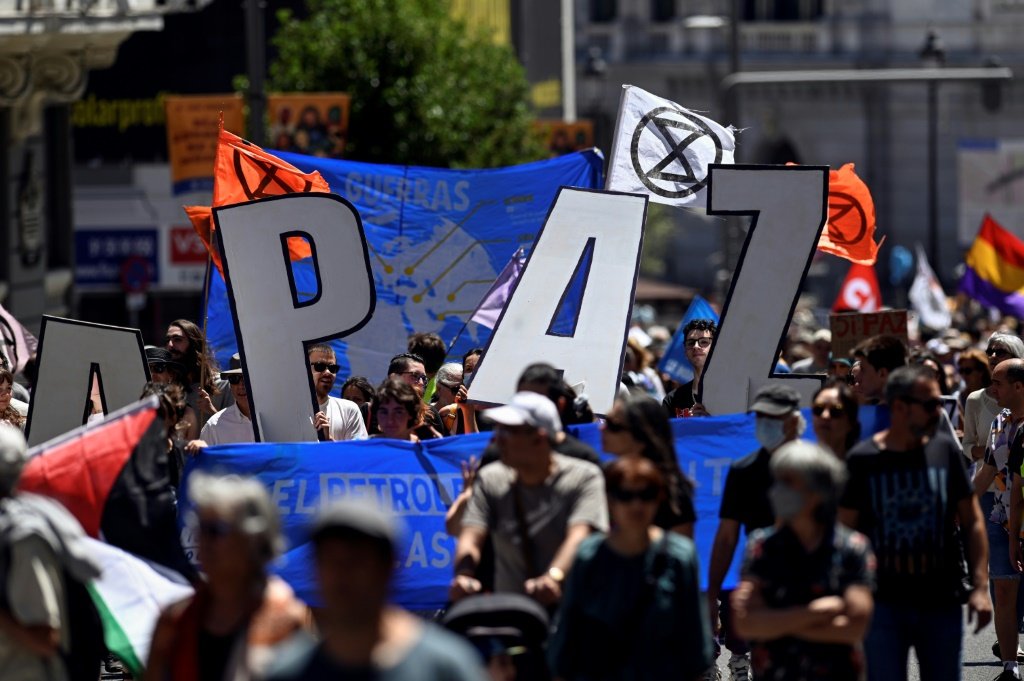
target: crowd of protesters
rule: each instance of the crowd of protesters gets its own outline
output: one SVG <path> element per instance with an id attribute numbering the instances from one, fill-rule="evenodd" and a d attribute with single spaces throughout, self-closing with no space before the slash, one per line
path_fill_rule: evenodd
<path id="1" fill-rule="evenodd" d="M 714 320 L 694 319 L 681 329 L 693 380 L 676 384 L 655 368 L 670 336 L 665 328 L 633 328 L 629 335 L 618 398 L 602 419 L 544 358 L 524 370 L 508 405 L 486 409 L 472 403 L 472 377 L 484 351 L 476 348 L 453 362 L 436 334 L 418 334 L 382 368 L 379 386 L 360 376 L 344 376 L 330 344 L 307 349 L 310 385 L 321 406 L 308 425 L 321 441 L 383 438 L 413 442 L 488 431 L 492 438 L 463 467 L 464 488 L 448 509 L 446 530 L 456 541 L 448 607 L 440 613 L 408 613 L 388 604 L 402 529 L 381 509 L 351 501 L 325 503 L 309 528 L 321 605 L 311 609 L 268 569 L 283 547 L 278 514 L 265 487 L 252 479 L 194 473 L 188 487 L 193 514 L 185 522 L 198 541 L 198 571 L 189 572 L 196 594 L 164 611 L 153 634 L 144 678 L 151 679 L 608 679 L 903 679 L 913 648 L 924 679 L 960 678 L 965 607 L 977 633 L 995 617 L 994 654 L 1004 666 L 998 681 L 1020 680 L 1018 631 L 1024 616 L 1020 543 L 1024 449 L 1024 345 L 1013 326 L 978 318 L 920 344 L 885 335 L 867 339 L 845 357 L 831 354 L 831 334 L 798 312 L 775 371 L 824 375 L 807 413 L 800 409 L 800 394 L 780 381 L 764 386 L 750 400 L 758 450 L 730 452 L 709 562 L 701 565 L 693 539 L 697 518 L 693 483 L 680 466 L 671 419 L 708 416 L 700 400 L 700 378 L 718 332 Z M 0 679 L 98 679 L 70 657 L 76 626 L 68 614 L 68 565 L 88 575 L 96 567 L 68 550 L 76 521 L 58 508 L 16 490 L 27 449 L 22 434 L 31 387 L 3 367 L 0 378 Z M 168 479 L 177 488 L 186 461 L 213 445 L 253 442 L 252 408 L 239 355 L 221 370 L 196 323 L 176 319 L 161 342 L 145 347 L 151 380 L 142 394 L 156 396 L 166 432 Z M 599 421 L 601 454 L 572 435 L 572 426 Z M 736 554 L 743 555 L 740 582 L 728 589 L 726 575 Z M 866 408 L 873 432 L 861 431 Z"/>

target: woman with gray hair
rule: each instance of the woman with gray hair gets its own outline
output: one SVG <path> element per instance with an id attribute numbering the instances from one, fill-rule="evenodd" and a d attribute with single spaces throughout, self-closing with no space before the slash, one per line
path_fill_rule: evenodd
<path id="1" fill-rule="evenodd" d="M 189 494 L 195 509 L 190 529 L 198 536 L 199 561 L 206 580 L 198 585 L 194 596 L 165 610 L 154 632 L 145 679 L 177 681 L 181 679 L 220 680 L 248 679 L 262 672 L 273 656 L 278 645 L 289 641 L 305 627 L 307 610 L 284 581 L 267 574 L 267 565 L 284 549 L 278 514 L 264 486 L 255 480 L 232 475 L 218 476 L 196 473 L 189 478 Z"/>
<path id="2" fill-rule="evenodd" d="M 736 633 L 751 641 L 753 679 L 826 679 L 855 681 L 861 677 L 864 662 L 860 646 L 868 628 L 873 608 L 872 591 L 875 560 L 865 536 L 837 524 L 837 508 L 846 472 L 841 461 L 815 444 L 798 440 L 782 446 L 773 455 L 770 466 L 774 481 L 769 493 L 777 525 L 753 532 L 748 542 L 741 580 L 732 598 Z"/>

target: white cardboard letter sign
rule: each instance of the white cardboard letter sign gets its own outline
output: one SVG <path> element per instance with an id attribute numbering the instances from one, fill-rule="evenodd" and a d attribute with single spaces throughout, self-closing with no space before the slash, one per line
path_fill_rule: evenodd
<path id="1" fill-rule="evenodd" d="M 828 190 L 828 168 L 812 166 L 768 166 L 712 165 L 710 172 L 708 213 L 715 215 L 746 215 L 752 219 L 721 316 L 719 331 L 706 362 L 700 389 L 700 401 L 712 415 L 745 412 L 755 392 L 771 379 L 779 379 L 798 390 L 807 404 L 822 383 L 823 377 L 788 375 L 772 376 L 780 352 L 784 334 L 792 317 L 800 289 L 827 218 Z"/>
<path id="2" fill-rule="evenodd" d="M 83 425 L 89 414 L 88 408 L 94 375 L 97 379 L 103 411 L 107 414 L 138 401 L 149 377 L 142 336 L 139 330 L 91 323 L 44 315 L 40 331 L 38 350 L 38 375 L 30 403 L 26 430 L 29 446 L 37 445 Z"/>
<path id="3" fill-rule="evenodd" d="M 496 325 L 473 379 L 470 396 L 475 403 L 506 404 L 512 399 L 520 373 L 530 364 L 541 361 L 550 363 L 563 371 L 569 384 L 583 384 L 595 413 L 607 413 L 613 404 L 618 385 L 640 257 L 647 202 L 646 196 L 561 187 L 520 277 Z M 584 273 L 583 296 L 572 335 L 558 335 L 551 330 L 566 294 L 589 250 L 590 268 Z"/>
<path id="4" fill-rule="evenodd" d="M 256 441 L 281 442 L 314 441 L 318 438 L 310 420 L 318 407 L 311 380 L 305 345 L 343 337 L 366 325 L 375 308 L 375 292 L 363 228 L 358 213 L 346 200 L 329 193 L 297 193 L 214 209 L 216 232 L 223 257 L 228 297 L 232 309 L 249 398 L 252 403 Z M 310 244 L 319 289 L 311 299 L 299 302 L 286 245 L 289 237 L 302 237 Z"/>

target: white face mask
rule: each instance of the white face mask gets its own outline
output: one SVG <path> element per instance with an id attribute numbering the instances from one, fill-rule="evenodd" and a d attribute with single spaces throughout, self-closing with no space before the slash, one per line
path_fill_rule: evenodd
<path id="1" fill-rule="evenodd" d="M 770 451 L 774 450 L 783 443 L 785 439 L 784 428 L 784 420 L 764 417 L 757 417 L 755 424 L 755 436 L 761 446 Z"/>

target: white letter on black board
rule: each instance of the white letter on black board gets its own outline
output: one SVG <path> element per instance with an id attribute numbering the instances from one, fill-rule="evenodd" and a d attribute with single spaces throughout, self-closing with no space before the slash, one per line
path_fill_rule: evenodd
<path id="1" fill-rule="evenodd" d="M 363 229 L 358 213 L 347 201 L 333 194 L 299 193 L 214 209 L 216 229 L 225 267 L 227 291 L 231 305 L 253 413 L 257 440 L 274 442 L 315 441 L 317 437 L 310 420 L 318 405 L 311 383 L 305 345 L 344 337 L 362 327 L 369 320 L 375 305 L 375 293 Z M 288 257 L 287 237 L 300 235 L 310 243 L 319 289 L 310 301 L 299 302 Z"/>

